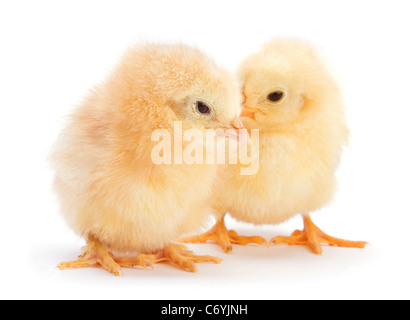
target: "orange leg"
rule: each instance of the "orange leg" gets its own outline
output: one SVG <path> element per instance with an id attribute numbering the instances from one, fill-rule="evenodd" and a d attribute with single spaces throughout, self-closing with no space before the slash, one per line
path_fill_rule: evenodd
<path id="1" fill-rule="evenodd" d="M 217 264 L 221 263 L 221 259 L 207 255 L 203 256 L 196 255 L 192 252 L 188 250 L 185 246 L 176 244 L 171 244 L 162 251 L 156 254 L 140 254 L 135 257 L 127 257 L 115 258 L 115 261 L 119 264 L 124 267 L 145 266 L 143 267 L 151 266 L 154 264 L 162 262 L 169 262 L 176 265 L 182 269 L 186 271 L 193 272 L 197 272 L 195 265 L 195 263 L 211 262 Z"/>
<path id="2" fill-rule="evenodd" d="M 316 226 L 308 215 L 303 217 L 304 225 L 304 230 L 295 230 L 290 237 L 280 236 L 274 238 L 269 242 L 275 244 L 286 243 L 290 245 L 302 245 L 309 246 L 313 252 L 317 254 L 321 254 L 322 250 L 321 243 L 327 244 L 331 246 L 350 247 L 359 248 L 363 248 L 369 243 L 362 241 L 352 241 L 340 239 L 330 236 L 325 233 Z"/>
<path id="3" fill-rule="evenodd" d="M 113 254 L 108 251 L 98 240 L 89 235 L 86 246 L 83 248 L 84 252 L 83 254 L 79 256 L 79 259 L 75 261 L 63 262 L 58 265 L 58 268 L 61 270 L 65 269 L 80 268 L 84 268 L 99 265 L 107 271 L 111 273 L 116 276 L 121 276 L 121 266 L 115 262 Z"/>
<path id="4" fill-rule="evenodd" d="M 219 220 L 218 220 L 213 228 L 207 232 L 200 235 L 198 235 L 181 239 L 178 241 L 185 243 L 204 243 L 207 241 L 216 241 L 226 254 L 232 252 L 232 244 L 246 245 L 250 243 L 262 244 L 266 244 L 267 242 L 264 238 L 257 236 L 248 237 L 246 236 L 240 236 L 233 230 L 228 231 L 225 225 L 224 220 L 224 216 Z"/>

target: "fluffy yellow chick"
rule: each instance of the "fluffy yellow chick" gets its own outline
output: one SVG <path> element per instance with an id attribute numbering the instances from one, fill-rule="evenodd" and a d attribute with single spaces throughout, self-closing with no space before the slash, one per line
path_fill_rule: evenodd
<path id="1" fill-rule="evenodd" d="M 367 242 L 342 240 L 326 235 L 311 220 L 309 214 L 330 203 L 335 193 L 337 184 L 335 172 L 339 164 L 343 148 L 347 142 L 349 133 L 345 118 L 343 100 L 337 84 L 316 49 L 307 43 L 295 40 L 274 40 L 264 46 L 260 51 L 249 56 L 240 65 L 239 74 L 243 84 L 244 107 L 241 120 L 247 129 L 259 129 L 259 171 L 254 175 L 240 175 L 241 164 L 225 166 L 226 176 L 220 184 L 221 190 L 217 190 L 213 207 L 219 214 L 217 223 L 210 231 L 204 234 L 184 239 L 184 242 L 204 242 L 208 240 L 216 240 L 225 252 L 231 252 L 232 243 L 244 244 L 252 242 L 261 244 L 265 242 L 263 238 L 238 236 L 234 231 L 227 231 L 224 222 L 224 215 L 228 212 L 238 220 L 258 224 L 277 224 L 285 221 L 297 214 L 301 214 L 304 221 L 304 231 L 297 230 L 289 237 L 276 237 L 270 242 L 297 245 L 307 245 L 316 253 L 322 253 L 321 243 L 347 247 L 364 247 Z"/>
<path id="2" fill-rule="evenodd" d="M 174 121 L 181 121 L 184 130 L 196 128 L 202 132 L 206 129 L 222 127 L 227 128 L 237 127 L 241 108 L 240 87 L 235 78 L 196 49 L 183 45 L 146 44 L 132 49 L 126 53 L 119 65 L 103 84 L 92 91 L 83 104 L 74 110 L 56 145 L 56 149 L 52 157 L 55 169 L 55 188 L 59 198 L 63 215 L 71 228 L 88 241 L 83 254 L 77 261 L 64 262 L 59 265 L 60 269 L 85 267 L 99 265 L 115 275 L 120 275 L 121 267 L 146 266 L 162 261 L 169 261 L 188 271 L 195 271 L 195 262 L 221 262 L 218 258 L 194 255 L 183 246 L 172 242 L 182 235 L 199 229 L 206 221 L 209 214 L 207 206 L 216 174 L 216 166 L 195 164 L 155 164 L 152 158 L 152 150 L 159 143 L 151 136 L 156 129 L 167 129 L 173 141 L 182 137 L 173 133 Z M 125 253 L 118 259 L 114 253 Z"/>

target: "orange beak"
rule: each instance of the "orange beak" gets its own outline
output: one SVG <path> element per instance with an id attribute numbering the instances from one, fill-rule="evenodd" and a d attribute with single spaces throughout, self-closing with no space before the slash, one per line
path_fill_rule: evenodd
<path id="1" fill-rule="evenodd" d="M 234 129 L 244 129 L 244 127 L 240 119 L 238 118 L 234 118 L 236 119 L 232 120 L 231 124 Z"/>
<path id="2" fill-rule="evenodd" d="M 223 136 L 234 140 L 239 141 L 241 140 L 240 129 L 245 129 L 240 119 L 239 118 L 235 118 L 235 119 L 231 121 L 231 127 L 220 128 L 216 130 L 216 135 L 221 136 Z"/>
<path id="3" fill-rule="evenodd" d="M 241 117 L 248 117 L 254 120 L 255 120 L 255 114 L 261 111 L 259 109 L 246 106 L 244 106 L 242 110 Z"/>

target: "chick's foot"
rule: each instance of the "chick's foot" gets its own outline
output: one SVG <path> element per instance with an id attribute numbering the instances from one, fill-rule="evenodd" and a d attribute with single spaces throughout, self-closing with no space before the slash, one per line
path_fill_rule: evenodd
<path id="1" fill-rule="evenodd" d="M 115 276 L 121 276 L 121 266 L 115 262 L 113 254 L 108 251 L 98 240 L 89 235 L 86 246 L 83 248 L 84 252 L 83 254 L 79 256 L 79 259 L 75 261 L 63 262 L 58 265 L 58 268 L 61 270 L 65 269 L 82 268 L 90 267 L 99 265 L 107 271 L 111 273 Z"/>
<path id="2" fill-rule="evenodd" d="M 161 261 L 161 259 L 155 254 L 146 254 L 140 253 L 142 254 L 139 254 L 135 257 L 114 257 L 115 262 L 124 268 L 131 268 L 139 266 L 145 268 L 149 267 L 152 268 L 154 264 Z"/>
<path id="3" fill-rule="evenodd" d="M 210 262 L 218 264 L 221 263 L 222 260 L 217 257 L 210 256 L 206 255 L 200 256 L 201 255 L 196 255 L 191 251 L 183 245 L 173 244 L 167 247 L 161 252 L 156 255 L 155 259 L 155 263 L 162 262 L 169 262 L 176 265 L 186 271 L 193 272 L 197 272 L 195 265 L 195 263 L 199 263 Z"/>
<path id="4" fill-rule="evenodd" d="M 321 254 L 322 250 L 321 243 L 328 244 L 329 246 L 350 247 L 359 248 L 363 248 L 369 243 L 362 241 L 355 241 L 345 240 L 337 238 L 330 236 L 325 233 L 315 225 L 309 216 L 303 216 L 304 224 L 304 230 L 295 230 L 290 237 L 280 236 L 276 237 L 271 240 L 270 243 L 278 244 L 285 243 L 289 245 L 303 245 L 307 246 L 316 254 Z"/>
<path id="5" fill-rule="evenodd" d="M 135 257 L 122 257 L 114 258 L 116 263 L 125 268 L 131 268 L 136 266 L 149 267 L 153 268 L 153 264 L 164 262 L 169 262 L 178 266 L 184 270 L 191 272 L 196 272 L 195 262 L 196 263 L 210 262 L 219 264 L 222 261 L 219 258 L 205 255 L 206 256 L 202 256 L 196 255 L 190 251 L 183 245 L 172 244 L 168 246 L 162 251 L 156 254 L 145 254 L 143 253 L 139 254 Z"/>
<path id="6" fill-rule="evenodd" d="M 178 241 L 185 243 L 204 243 L 208 241 L 216 241 L 226 254 L 232 252 L 232 244 L 246 245 L 250 243 L 260 244 L 260 245 L 268 243 L 264 238 L 257 236 L 240 236 L 233 230 L 228 231 L 226 227 L 224 222 L 224 218 L 218 220 L 212 229 L 205 233 L 198 235 L 181 239 Z"/>

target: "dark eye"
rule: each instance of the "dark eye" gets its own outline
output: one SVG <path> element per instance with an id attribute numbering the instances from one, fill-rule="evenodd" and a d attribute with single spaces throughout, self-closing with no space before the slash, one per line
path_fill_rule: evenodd
<path id="1" fill-rule="evenodd" d="M 277 91 L 270 93 L 267 97 L 268 100 L 272 102 L 277 102 L 283 99 L 284 95 L 285 94 L 281 91 Z"/>
<path id="2" fill-rule="evenodd" d="M 197 101 L 196 103 L 196 107 L 199 113 L 204 114 L 209 114 L 210 112 L 210 108 L 204 103 L 200 101 Z"/>

